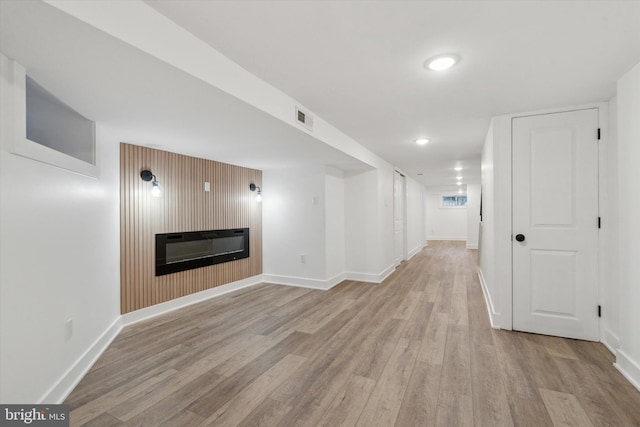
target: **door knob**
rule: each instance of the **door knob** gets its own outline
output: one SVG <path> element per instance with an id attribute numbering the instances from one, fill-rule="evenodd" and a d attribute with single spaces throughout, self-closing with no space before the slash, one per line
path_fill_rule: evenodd
<path id="1" fill-rule="evenodd" d="M 517 234 L 515 237 L 516 241 L 521 242 L 523 242 L 525 240 L 525 236 L 522 234 Z"/>

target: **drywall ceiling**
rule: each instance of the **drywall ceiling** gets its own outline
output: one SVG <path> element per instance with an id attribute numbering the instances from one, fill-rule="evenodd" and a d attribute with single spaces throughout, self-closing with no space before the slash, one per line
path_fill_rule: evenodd
<path id="1" fill-rule="evenodd" d="M 151 0 L 148 4 L 252 73 L 286 93 L 351 137 L 426 185 L 447 185 L 455 182 L 453 165 L 463 163 L 465 182 L 479 182 L 479 156 L 491 116 L 607 100 L 615 95 L 616 79 L 640 60 L 640 1 L 392 1 L 189 1 Z M 461 62 L 447 73 L 428 72 L 423 67 L 423 62 L 435 54 L 454 52 L 461 56 Z M 424 147 L 415 146 L 413 140 L 426 136 L 433 141 Z"/>
<path id="2" fill-rule="evenodd" d="M 27 74 L 81 114 L 98 123 L 121 141 L 263 170 L 326 164 L 345 170 L 364 170 L 367 165 L 317 140 L 308 134 L 261 111 L 210 85 L 183 72 L 40 1 L 16 1 L 0 0 L 0 51 L 26 68 Z"/>

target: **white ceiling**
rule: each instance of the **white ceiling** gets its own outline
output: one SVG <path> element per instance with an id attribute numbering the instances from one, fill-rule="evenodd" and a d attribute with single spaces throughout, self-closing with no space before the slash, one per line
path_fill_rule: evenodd
<path id="1" fill-rule="evenodd" d="M 260 78 L 280 89 L 357 141 L 426 185 L 445 185 L 455 183 L 453 165 L 463 163 L 465 182 L 479 182 L 479 156 L 491 116 L 607 100 L 615 95 L 615 81 L 640 59 L 640 1 L 416 1 L 194 1 L 150 0 L 148 4 Z M 453 51 L 463 58 L 458 66 L 446 73 L 428 72 L 421 66 L 428 57 Z M 415 146 L 413 140 L 425 136 L 434 141 L 423 147 Z"/>
<path id="2" fill-rule="evenodd" d="M 455 181 L 454 164 L 462 163 L 465 183 L 479 183 L 479 156 L 490 116 L 605 100 L 615 95 L 615 80 L 640 59 L 640 1 L 631 1 L 287 1 L 176 1 L 160 0 L 147 3 L 255 75 L 290 95 L 316 114 L 419 181 L 429 186 L 452 185 Z M 0 50 L 25 66 L 30 75 L 79 112 L 116 132 L 119 140 L 259 169 L 329 164 L 347 170 L 367 167 L 361 162 L 199 80 L 40 1 L 0 0 Z M 429 72 L 421 67 L 426 58 L 445 52 L 457 52 L 463 60 L 448 73 Z M 423 135 L 434 140 L 421 148 L 412 140 Z"/>
<path id="3" fill-rule="evenodd" d="M 362 170 L 370 167 L 346 154 L 202 81 L 189 75 L 58 10 L 39 1 L 17 0 L 0 0 L 0 51 L 26 68 L 27 74 L 81 114 L 97 123 L 119 141 L 190 155 L 262 170 L 326 165 L 346 170 Z"/>

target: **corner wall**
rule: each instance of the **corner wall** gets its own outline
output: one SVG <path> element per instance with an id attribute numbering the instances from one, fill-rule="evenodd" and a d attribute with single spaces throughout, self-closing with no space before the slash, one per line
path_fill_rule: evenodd
<path id="1" fill-rule="evenodd" d="M 264 281 L 269 282 L 294 285 L 302 285 L 321 289 L 326 287 L 325 218 L 325 170 L 321 167 L 310 168 L 263 171 L 263 207 L 264 239 L 263 243 L 264 255 Z"/>
<path id="2" fill-rule="evenodd" d="M 95 348 L 107 344 L 119 329 L 119 285 L 118 142 L 107 127 L 96 125 L 96 131 L 99 177 L 95 179 L 13 154 L 11 148 L 16 138 L 25 138 L 26 130 L 18 125 L 20 112 L 14 108 L 14 100 L 25 96 L 12 71 L 12 62 L 0 54 L 1 133 L 0 169 L 0 402 L 5 403 L 58 403 L 75 384 L 65 382 L 65 378 L 76 377 L 93 362 Z M 72 327 L 66 324 L 72 318 Z M 73 370 L 77 375 L 68 376 Z"/>
<path id="3" fill-rule="evenodd" d="M 427 233 L 427 240 L 456 240 L 463 241 L 467 239 L 467 207 L 441 207 L 442 196 L 444 195 L 443 191 L 433 190 L 427 188 L 426 197 L 426 211 L 427 219 L 426 223 Z"/>
<path id="4" fill-rule="evenodd" d="M 616 352 L 616 366 L 640 391 L 640 334 L 637 329 L 640 324 L 640 285 L 640 265 L 637 261 L 640 257 L 640 250 L 638 246 L 640 239 L 640 194 L 637 187 L 640 182 L 640 169 L 638 165 L 640 158 L 640 80 L 640 64 L 638 64 L 618 81 L 617 92 L 618 134 L 618 148 L 619 194 L 623 195 L 624 205 L 619 208 L 619 227 L 620 233 L 618 237 L 620 258 L 619 291 L 619 330 L 620 346 Z"/>

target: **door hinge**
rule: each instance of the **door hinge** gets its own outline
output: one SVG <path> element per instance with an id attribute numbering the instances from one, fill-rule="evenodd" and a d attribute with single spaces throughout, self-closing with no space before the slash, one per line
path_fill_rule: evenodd
<path id="1" fill-rule="evenodd" d="M 601 130 L 599 127 L 597 130 L 597 139 L 600 140 L 601 138 Z"/>
<path id="2" fill-rule="evenodd" d="M 602 314 L 601 305 L 598 305 L 598 316 L 599 318 L 603 316 L 600 315 Z"/>
<path id="3" fill-rule="evenodd" d="M 601 217 L 598 217 L 598 229 L 602 228 L 601 227 Z"/>

